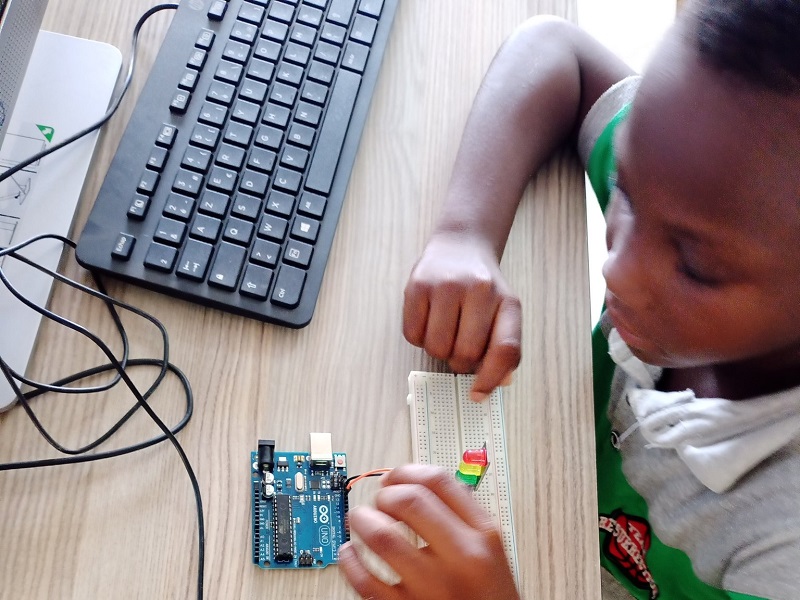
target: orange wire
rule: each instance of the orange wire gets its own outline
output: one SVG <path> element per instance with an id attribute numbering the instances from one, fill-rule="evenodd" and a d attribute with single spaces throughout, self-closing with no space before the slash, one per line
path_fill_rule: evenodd
<path id="1" fill-rule="evenodd" d="M 386 473 L 391 471 L 391 468 L 379 468 L 381 469 L 376 469 L 363 473 L 356 477 L 351 481 L 347 484 L 346 489 L 351 489 L 352 485 L 362 479 L 368 477 L 372 475 Z"/>

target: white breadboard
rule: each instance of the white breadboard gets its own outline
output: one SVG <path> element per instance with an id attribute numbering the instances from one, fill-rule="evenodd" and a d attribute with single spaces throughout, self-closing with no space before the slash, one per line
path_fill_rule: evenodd
<path id="1" fill-rule="evenodd" d="M 409 391 L 408 402 L 411 413 L 414 461 L 423 464 L 433 464 L 457 472 L 463 450 L 479 448 L 486 444 L 490 466 L 474 494 L 479 503 L 496 518 L 502 532 L 505 551 L 516 580 L 517 576 L 517 555 L 512 511 L 501 388 L 495 389 L 487 401 L 476 403 L 468 397 L 474 376 L 421 372 L 411 372 L 409 376 Z"/>

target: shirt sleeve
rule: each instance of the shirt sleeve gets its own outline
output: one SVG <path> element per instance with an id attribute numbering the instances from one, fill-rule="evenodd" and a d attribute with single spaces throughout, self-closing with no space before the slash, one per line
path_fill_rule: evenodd
<path id="1" fill-rule="evenodd" d="M 641 80 L 641 76 L 637 75 L 625 78 L 614 85 L 601 95 L 589 111 L 581 126 L 578 137 L 578 151 L 602 210 L 605 211 L 610 193 L 609 179 L 615 169 L 613 146 L 613 136 L 617 126 L 627 115 Z"/>

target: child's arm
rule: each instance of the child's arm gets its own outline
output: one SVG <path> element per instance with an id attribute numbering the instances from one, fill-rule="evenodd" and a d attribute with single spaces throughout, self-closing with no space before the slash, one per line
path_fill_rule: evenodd
<path id="1" fill-rule="evenodd" d="M 465 485 L 457 481 L 452 474 L 437 467 L 418 465 L 408 465 L 393 470 L 382 478 L 383 487 L 376 496 L 376 508 L 360 507 L 350 512 L 350 525 L 368 547 L 386 562 L 401 578 L 400 584 L 390 586 L 374 576 L 350 542 L 340 548 L 339 564 L 345 576 L 362 598 L 380 598 L 386 600 L 520 600 L 504 553 L 501 533 L 490 517 L 475 501 Z M 404 522 L 428 544 L 420 549 L 409 541 L 398 521 Z"/>
<path id="2" fill-rule="evenodd" d="M 539 17 L 526 22 L 507 40 L 494 59 L 477 94 L 467 122 L 440 217 L 422 255 L 413 270 L 405 291 L 404 336 L 413 344 L 420 346 L 433 356 L 447 361 L 455 372 L 477 372 L 472 394 L 477 400 L 502 382 L 516 367 L 520 359 L 521 313 L 519 302 L 498 268 L 519 200 L 530 179 L 546 159 L 575 132 L 595 100 L 614 83 L 633 73 L 622 61 L 579 28 L 561 19 Z"/>

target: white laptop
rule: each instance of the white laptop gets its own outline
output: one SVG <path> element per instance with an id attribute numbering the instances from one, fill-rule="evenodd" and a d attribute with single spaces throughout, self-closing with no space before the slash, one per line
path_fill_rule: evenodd
<path id="1" fill-rule="evenodd" d="M 121 66 L 121 52 L 108 44 L 40 31 L 0 152 L 0 172 L 52 144 L 60 141 L 99 120 L 107 110 Z M 96 143 L 96 132 L 0 182 L 0 247 L 7 247 L 42 233 L 50 233 L 68 236 Z M 25 373 L 34 346 L 42 316 L 22 304 L 0 282 L 0 355 L 16 372 Z M 46 305 L 51 291 L 52 279 L 13 259 L 0 259 L 0 264 L 9 280 L 27 297 L 38 304 Z M 63 245 L 50 240 L 38 243 L 25 255 L 53 271 L 58 267 Z M 12 389 L 0 372 L 0 411 L 7 409 L 17 400 Z"/>

